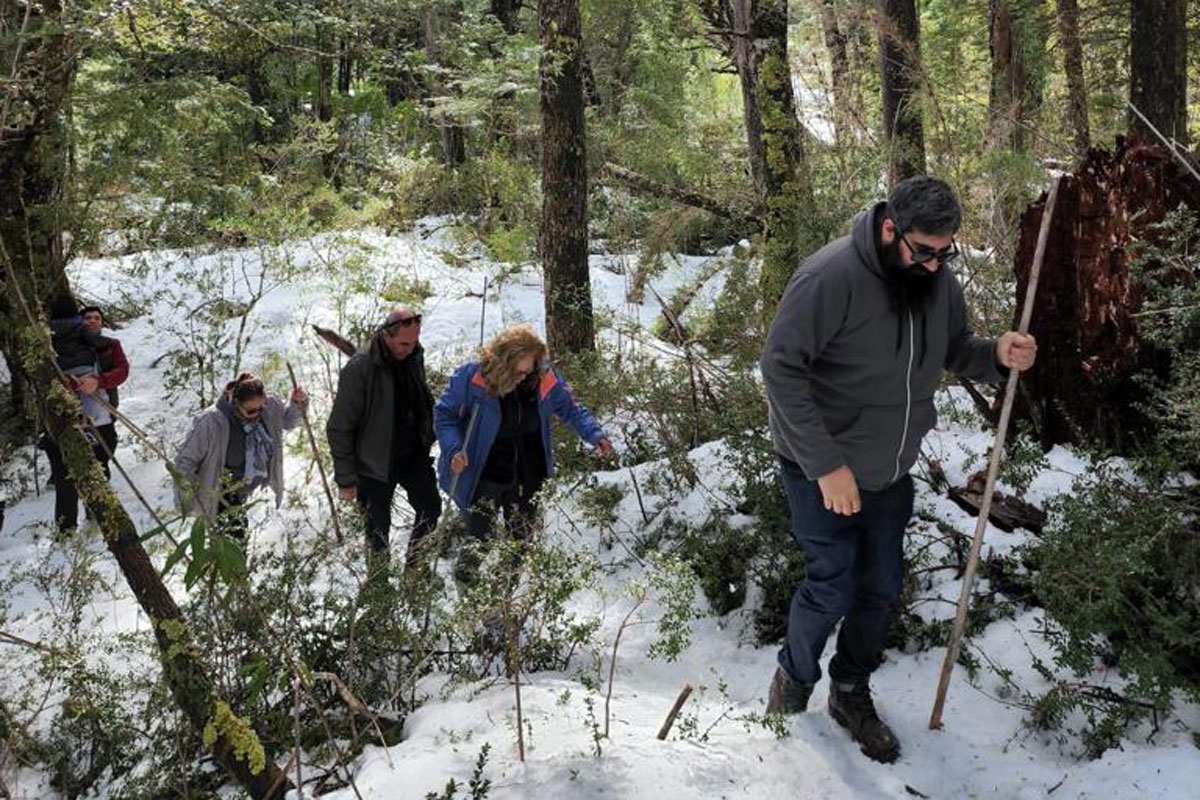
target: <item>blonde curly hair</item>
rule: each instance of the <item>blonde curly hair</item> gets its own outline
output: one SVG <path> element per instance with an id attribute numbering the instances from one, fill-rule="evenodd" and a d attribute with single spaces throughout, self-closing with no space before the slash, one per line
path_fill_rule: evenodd
<path id="1" fill-rule="evenodd" d="M 521 324 L 504 329 L 483 345 L 478 359 L 479 371 L 491 395 L 500 396 L 510 393 L 523 378 L 517 371 L 518 362 L 530 355 L 534 361 L 534 371 L 539 374 L 548 355 L 547 345 L 529 325 Z"/>

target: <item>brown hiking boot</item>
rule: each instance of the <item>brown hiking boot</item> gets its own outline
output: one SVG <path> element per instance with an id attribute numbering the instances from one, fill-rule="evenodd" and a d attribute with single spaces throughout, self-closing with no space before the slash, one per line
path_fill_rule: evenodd
<path id="1" fill-rule="evenodd" d="M 841 684 L 833 682 L 830 689 L 828 708 L 832 718 L 850 732 L 853 740 L 859 743 L 863 754 L 876 761 L 889 764 L 897 760 L 901 752 L 900 744 L 889 726 L 880 719 L 875 709 L 868 684 Z"/>
<path id="2" fill-rule="evenodd" d="M 781 667 L 777 667 L 769 688 L 768 699 L 766 709 L 766 714 L 795 714 L 804 712 L 813 689 L 812 684 L 803 684 L 793 681 Z"/>

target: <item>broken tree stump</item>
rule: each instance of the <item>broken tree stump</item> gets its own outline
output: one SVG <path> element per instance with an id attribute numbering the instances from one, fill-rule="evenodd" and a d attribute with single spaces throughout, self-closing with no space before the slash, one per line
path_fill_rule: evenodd
<path id="1" fill-rule="evenodd" d="M 1038 339 L 1038 358 L 1034 368 L 1021 378 L 1030 387 L 1029 397 L 1018 404 L 1019 415 L 1036 418 L 1043 447 L 1089 439 L 1126 454 L 1152 431 L 1156 421 L 1144 406 L 1146 391 L 1136 378 L 1148 372 L 1163 378 L 1169 371 L 1169 358 L 1139 335 L 1136 315 L 1142 304 L 1142 291 L 1131 269 L 1130 245 L 1140 241 L 1156 242 L 1163 234 L 1154 227 L 1181 205 L 1200 212 L 1200 184 L 1169 152 L 1155 144 L 1119 138 L 1114 152 L 1092 148 L 1076 174 L 1062 177 L 1030 332 Z M 1015 260 L 1017 298 L 1024 296 L 1045 201 L 1044 196 L 1026 210 L 1021 221 L 1021 236 Z"/>

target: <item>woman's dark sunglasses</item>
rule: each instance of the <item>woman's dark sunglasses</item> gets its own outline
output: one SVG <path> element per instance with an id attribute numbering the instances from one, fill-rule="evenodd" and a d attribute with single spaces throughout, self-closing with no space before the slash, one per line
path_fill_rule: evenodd
<path id="1" fill-rule="evenodd" d="M 401 318 L 385 324 L 382 326 L 383 330 L 389 330 L 393 328 L 401 327 L 406 328 L 421 324 L 422 317 L 419 313 L 409 317 Z"/>
<path id="2" fill-rule="evenodd" d="M 923 264 L 936 259 L 940 265 L 944 265 L 954 261 L 960 254 L 956 241 L 952 240 L 949 246 L 940 250 L 934 250 L 925 246 L 915 247 L 905 238 L 904 233 L 898 231 L 901 241 L 908 247 L 913 262 Z"/>

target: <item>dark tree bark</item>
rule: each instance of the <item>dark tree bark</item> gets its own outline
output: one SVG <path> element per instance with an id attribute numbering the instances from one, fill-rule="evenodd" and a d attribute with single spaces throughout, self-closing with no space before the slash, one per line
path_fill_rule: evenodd
<path id="1" fill-rule="evenodd" d="M 5 253 L 0 263 L 0 286 L 16 277 L 27 277 L 32 295 L 43 303 L 57 296 L 71 295 L 65 271 L 66 256 L 63 245 L 69 166 L 67 116 L 77 68 L 77 43 L 65 25 L 64 11 L 59 0 L 51 0 L 34 6 L 23 35 L 25 4 L 5 3 L 0 7 L 0 24 L 5 34 L 0 40 L 0 60 L 5 78 L 14 77 L 13 90 L 2 102 L 0 116 L 0 239 Z M 17 416 L 25 416 L 28 379 L 24 369 L 24 344 L 17 328 L 8 324 L 0 328 L 0 345 L 11 374 L 11 406 Z M 12 319 L 5 295 L 0 295 L 0 315 Z M 15 75 L 9 72 L 17 64 Z"/>
<path id="2" fill-rule="evenodd" d="M 993 147 L 1004 141 L 1016 151 L 1022 151 L 1025 146 L 1024 123 L 1028 114 L 1029 73 L 1026 61 L 1021 21 L 1015 17 L 1023 11 L 1013 0 L 989 0 L 989 45 L 991 61 L 991 79 L 989 95 L 989 111 Z"/>
<path id="3" fill-rule="evenodd" d="M 338 92 L 343 95 L 349 95 L 352 81 L 352 74 L 354 61 L 350 49 L 350 42 L 348 38 L 342 38 L 338 62 L 337 87 Z"/>
<path id="4" fill-rule="evenodd" d="M 1030 388 L 1033 408 L 1021 403 L 1036 421 L 1045 446 L 1079 441 L 1083 436 L 1120 452 L 1131 453 L 1157 423 L 1146 407 L 1145 374 L 1165 379 L 1170 369 L 1169 357 L 1141 336 L 1137 322 L 1144 295 L 1134 273 L 1129 246 L 1138 241 L 1158 241 L 1165 234 L 1155 226 L 1182 204 L 1194 213 L 1200 210 L 1200 184 L 1162 147 L 1134 140 L 1120 142 L 1115 153 L 1092 149 L 1075 175 L 1062 178 L 1030 329 L 1039 342 L 1038 360 L 1021 381 Z M 1044 197 L 1024 214 L 1015 265 L 1018 298 L 1023 299 L 1044 206 Z"/>
<path id="5" fill-rule="evenodd" d="M 847 141 L 850 123 L 854 116 L 850 90 L 850 70 L 847 49 L 847 37 L 840 28 L 834 0 L 816 0 L 819 4 L 825 44 L 829 55 L 831 67 L 831 80 L 834 104 L 834 121 L 835 135 L 838 141 Z"/>
<path id="6" fill-rule="evenodd" d="M 583 49 L 579 0 L 539 0 L 539 37 L 544 52 L 540 68 L 540 101 L 542 124 L 542 179 L 543 205 L 539 247 L 544 267 L 547 340 L 552 354 L 594 350 L 594 325 L 587 258 L 588 202 L 583 84 L 581 62 Z"/>
<path id="7" fill-rule="evenodd" d="M 450 169 L 457 168 L 466 162 L 466 152 L 465 129 L 450 119 L 441 117 L 435 112 L 435 124 L 439 129 L 442 140 L 444 165 Z M 431 5 L 426 11 L 424 21 L 424 38 L 426 54 L 431 64 L 441 64 L 443 60 L 443 51 L 441 43 L 443 21 L 439 16 L 437 8 Z M 447 91 L 435 77 L 430 88 L 435 95 Z"/>
<path id="8" fill-rule="evenodd" d="M 500 23 L 504 31 L 511 35 L 520 31 L 519 13 L 523 4 L 523 0 L 489 0 L 489 11 Z"/>
<path id="9" fill-rule="evenodd" d="M 1074 136 L 1074 141 L 1077 159 L 1083 161 L 1090 146 L 1090 132 L 1086 85 L 1083 69 L 1083 58 L 1079 27 L 1077 0 L 1056 0 L 1056 13 L 1063 55 L 1064 67 L 1068 87 L 1069 109 Z"/>
<path id="10" fill-rule="evenodd" d="M 922 108 L 919 96 L 920 75 L 919 23 L 914 0 L 878 0 L 878 17 L 881 60 L 881 80 L 884 138 L 889 150 L 888 179 L 890 187 L 906 178 L 925 172 L 925 156 Z"/>
<path id="11" fill-rule="evenodd" d="M 1131 3 L 1130 58 L 1130 102 L 1149 120 L 1148 124 L 1131 111 L 1129 118 L 1129 132 L 1150 141 L 1158 141 L 1149 125 L 1153 125 L 1164 136 L 1187 145 L 1186 0 L 1136 0 Z"/>
<path id="12" fill-rule="evenodd" d="M 333 118 L 332 91 L 334 73 L 334 63 L 333 56 L 329 55 L 333 42 L 326 25 L 318 23 L 316 35 L 316 49 L 320 52 L 317 56 L 317 71 L 314 101 L 314 112 L 318 120 L 325 122 L 329 121 Z"/>

